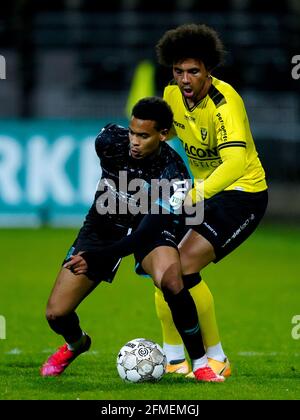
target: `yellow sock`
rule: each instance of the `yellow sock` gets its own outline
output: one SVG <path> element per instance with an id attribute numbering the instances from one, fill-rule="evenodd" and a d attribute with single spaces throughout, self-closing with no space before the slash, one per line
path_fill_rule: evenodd
<path id="1" fill-rule="evenodd" d="M 181 337 L 178 332 L 174 324 L 171 312 L 167 303 L 164 298 L 162 291 L 155 286 L 155 302 L 156 312 L 159 319 L 161 323 L 163 342 L 168 344 L 175 345 L 179 345 L 183 344 Z"/>
<path id="2" fill-rule="evenodd" d="M 220 342 L 219 333 L 215 313 L 213 297 L 206 283 L 202 280 L 201 282 L 189 290 L 195 302 L 197 310 L 204 344 L 206 348 L 214 346 Z M 155 288 L 155 302 L 157 315 L 161 323 L 163 339 L 163 342 L 172 345 L 178 345 L 183 344 L 180 336 L 174 324 L 169 306 L 165 301 L 161 289 Z"/>
<path id="3" fill-rule="evenodd" d="M 194 300 L 197 310 L 201 331 L 204 344 L 206 349 L 210 347 L 214 346 L 220 342 L 219 332 L 215 313 L 214 300 L 212 294 L 206 283 L 202 280 L 201 282 L 189 290 Z"/>

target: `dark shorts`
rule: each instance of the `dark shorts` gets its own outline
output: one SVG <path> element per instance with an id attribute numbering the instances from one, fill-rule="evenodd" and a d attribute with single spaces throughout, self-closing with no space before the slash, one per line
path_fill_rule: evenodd
<path id="1" fill-rule="evenodd" d="M 134 254 L 136 262 L 135 269 L 136 273 L 143 276 L 150 277 L 143 269 L 141 264 L 144 258 L 152 251 L 156 248 L 162 246 L 166 246 L 178 249 L 177 244 L 178 243 L 176 227 L 174 225 L 174 230 L 166 230 L 162 231 L 157 239 L 152 241 L 149 243 L 143 243 L 139 251 Z"/>
<path id="2" fill-rule="evenodd" d="M 107 255 L 101 257 L 101 248 L 111 245 L 125 236 L 130 233 L 130 230 L 121 226 L 112 224 L 112 223 L 104 219 L 101 227 L 92 224 L 84 225 L 80 230 L 77 237 L 68 252 L 62 264 L 63 264 L 69 259 L 71 255 L 75 255 L 81 251 L 94 251 L 98 252 L 97 261 L 91 265 L 97 268 L 88 269 L 87 276 L 89 279 L 98 283 L 104 281 L 111 283 L 113 280 L 116 274 L 122 259 L 118 257 L 112 256 L 108 258 Z M 154 249 L 159 246 L 169 246 L 177 249 L 175 234 L 175 232 L 170 232 L 165 230 L 154 240 L 150 243 L 146 241 L 140 244 L 139 250 L 135 254 L 135 268 L 137 273 L 142 275 L 145 274 L 141 267 L 141 261 Z"/>
<path id="3" fill-rule="evenodd" d="M 81 251 L 90 251 L 97 252 L 104 247 L 110 245 L 127 235 L 128 229 L 123 227 L 111 224 L 110 222 L 104 219 L 101 227 L 94 225 L 91 223 L 83 226 L 80 230 L 74 242 L 70 248 L 62 264 L 63 264 L 69 259 L 71 255 L 75 255 Z M 112 255 L 111 257 L 101 256 L 101 252 L 99 252 L 96 265 L 97 269 L 88 269 L 87 276 L 89 279 L 97 282 L 103 281 L 112 282 L 115 275 L 121 262 L 121 258 Z"/>
<path id="4" fill-rule="evenodd" d="M 214 248 L 216 256 L 214 263 L 216 263 L 234 250 L 252 234 L 258 225 L 265 213 L 268 201 L 268 192 L 267 190 L 257 193 L 252 193 L 237 191 L 225 191 L 217 194 L 209 199 L 205 200 L 204 207 L 204 220 L 200 225 L 192 227 L 192 229 L 199 233 L 209 241 Z M 174 248 L 176 248 L 176 242 L 178 245 L 185 235 L 191 228 L 191 227 L 182 225 L 172 232 L 173 242 Z M 138 263 L 136 269 L 137 274 L 146 275 L 141 265 L 142 255 L 137 258 Z M 165 244 L 156 242 L 148 247 L 148 252 L 144 253 L 145 256 L 156 247 Z"/>
<path id="5" fill-rule="evenodd" d="M 268 201 L 268 194 L 267 190 L 256 193 L 251 193 L 232 190 L 219 193 L 209 199 L 205 200 L 204 209 L 204 221 L 199 225 L 191 228 L 208 240 L 214 248 L 216 256 L 215 263 L 219 261 L 235 249 L 251 235 L 258 225 L 265 213 Z"/>

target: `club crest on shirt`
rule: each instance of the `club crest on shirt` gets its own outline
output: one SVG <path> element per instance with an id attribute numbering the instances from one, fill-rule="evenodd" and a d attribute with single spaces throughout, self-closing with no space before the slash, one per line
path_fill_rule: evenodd
<path id="1" fill-rule="evenodd" d="M 205 142 L 207 138 L 207 130 L 208 129 L 204 128 L 201 127 L 200 129 L 202 141 Z"/>

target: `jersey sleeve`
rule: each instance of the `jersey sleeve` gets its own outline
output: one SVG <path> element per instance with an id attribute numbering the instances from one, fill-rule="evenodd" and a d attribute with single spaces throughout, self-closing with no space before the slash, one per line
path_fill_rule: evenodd
<path id="1" fill-rule="evenodd" d="M 242 176 L 244 175 L 246 164 L 246 152 L 245 148 L 241 147 L 233 147 L 220 150 L 220 155 L 222 160 L 222 164 L 218 166 L 214 172 L 204 181 L 204 198 L 209 198 L 218 193 L 222 191 L 233 183 Z"/>
<path id="2" fill-rule="evenodd" d="M 95 142 L 95 149 L 98 156 L 102 160 L 114 158 L 118 155 L 120 147 L 124 142 L 128 141 L 128 130 L 116 124 L 110 123 L 103 128 L 97 136 Z"/>
<path id="3" fill-rule="evenodd" d="M 246 113 L 242 99 L 236 94 L 227 98 L 225 103 L 221 106 L 216 108 L 213 118 L 217 140 L 217 146 L 219 151 L 224 148 L 231 147 L 246 147 L 246 122 L 247 120 Z"/>
<path id="4" fill-rule="evenodd" d="M 95 139 L 95 148 L 97 155 L 100 159 L 105 155 L 105 152 L 108 148 L 111 142 L 110 130 L 109 129 L 114 126 L 112 125 L 114 124 L 109 124 L 102 128 L 102 129 Z"/>

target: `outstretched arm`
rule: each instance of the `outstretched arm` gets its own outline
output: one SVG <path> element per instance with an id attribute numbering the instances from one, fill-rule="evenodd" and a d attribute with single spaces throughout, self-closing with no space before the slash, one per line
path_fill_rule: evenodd
<path id="1" fill-rule="evenodd" d="M 64 268 L 68 268 L 75 274 L 85 274 L 89 268 L 96 264 L 98 260 L 104 256 L 108 257 L 112 255 L 122 257 L 132 254 L 140 248 L 142 243 L 151 241 L 158 237 L 162 230 L 169 230 L 174 222 L 174 214 L 146 214 L 143 218 L 138 227 L 133 233 L 125 237 L 113 244 L 101 249 L 98 251 L 86 251 L 72 257 L 64 264 Z"/>

